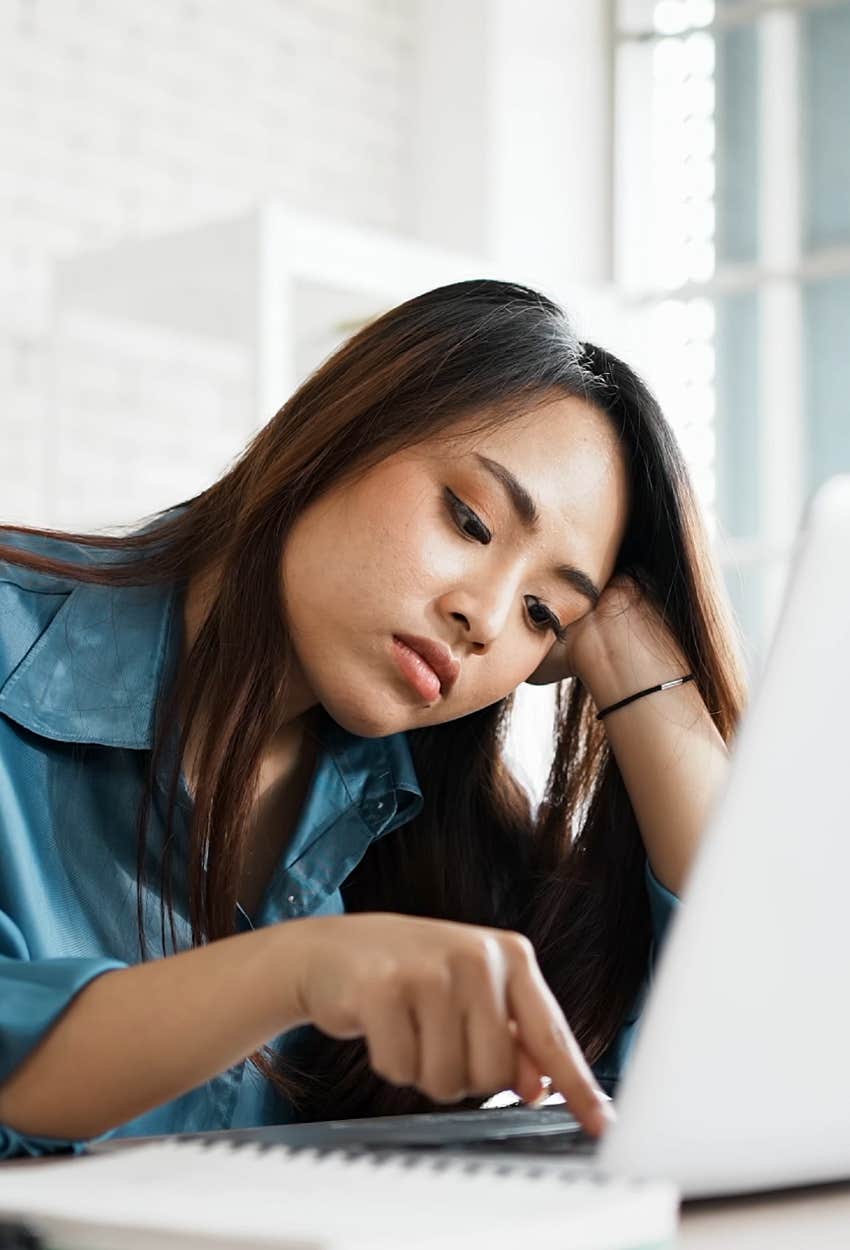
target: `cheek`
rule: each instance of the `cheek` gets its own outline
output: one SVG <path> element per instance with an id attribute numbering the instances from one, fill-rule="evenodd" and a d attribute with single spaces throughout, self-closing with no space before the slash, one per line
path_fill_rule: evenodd
<path id="1" fill-rule="evenodd" d="M 352 588 L 363 574 L 356 564 L 357 556 L 356 535 L 338 523 L 335 510 L 327 507 L 302 514 L 288 537 L 281 560 L 281 573 L 284 603 L 294 634 L 302 642 L 314 637 L 321 637 L 350 613 Z"/>
<path id="2" fill-rule="evenodd" d="M 445 562 L 445 545 L 424 500 L 405 505 L 404 498 L 392 502 L 391 492 L 381 491 L 364 498 L 340 502 L 302 514 L 289 536 L 280 562 L 284 599 L 294 633 L 305 644 L 334 633 L 355 633 L 377 628 L 417 628 L 417 604 L 427 602 L 435 587 L 437 566 Z"/>
<path id="3" fill-rule="evenodd" d="M 463 555 L 449 533 L 439 511 L 439 501 L 434 499 L 434 487 L 427 492 L 419 492 L 414 496 L 400 496 L 391 510 L 385 509 L 372 518 L 371 550 L 374 568 L 373 576 L 381 588 L 389 591 L 395 601 L 407 603 L 409 612 L 428 604 L 441 594 L 463 570 Z"/>

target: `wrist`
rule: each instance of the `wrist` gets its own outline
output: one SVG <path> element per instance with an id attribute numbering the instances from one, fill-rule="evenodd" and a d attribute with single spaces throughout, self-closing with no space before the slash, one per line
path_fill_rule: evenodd
<path id="1" fill-rule="evenodd" d="M 311 962 L 316 944 L 321 936 L 323 917 L 304 917 L 276 923 L 269 928 L 269 959 L 272 980 L 270 989 L 278 1005 L 280 1017 L 286 1021 L 281 1031 L 311 1023 L 307 989 L 309 983 Z"/>
<path id="2" fill-rule="evenodd" d="M 599 638 L 591 655 L 583 657 L 581 664 L 577 666 L 577 675 L 588 690 L 598 710 L 605 708 L 632 694 L 655 685 L 683 676 L 692 670 L 681 648 L 671 639 L 644 638 L 631 631 L 622 635 Z"/>

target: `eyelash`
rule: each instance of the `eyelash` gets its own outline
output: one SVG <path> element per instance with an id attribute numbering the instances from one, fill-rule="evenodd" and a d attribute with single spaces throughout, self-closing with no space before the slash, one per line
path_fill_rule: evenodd
<path id="1" fill-rule="evenodd" d="M 471 521 L 480 528 L 481 534 L 489 542 L 492 536 L 476 513 L 454 494 L 447 486 L 445 490 L 448 510 L 460 532 L 470 538 L 475 537 L 464 530 L 459 517 Z M 531 622 L 536 632 L 542 632 L 549 627 L 561 643 L 566 639 L 567 627 L 562 627 L 559 620 L 543 602 L 534 596 L 529 596 L 536 599 L 536 604 L 544 608 L 548 619 L 544 622 Z"/>

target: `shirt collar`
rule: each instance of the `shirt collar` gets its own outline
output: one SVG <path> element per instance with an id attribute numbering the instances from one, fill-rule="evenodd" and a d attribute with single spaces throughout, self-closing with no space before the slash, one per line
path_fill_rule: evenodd
<path id="1" fill-rule="evenodd" d="M 141 749 L 152 746 L 155 702 L 170 642 L 174 642 L 175 607 L 178 597 L 176 585 L 121 587 L 77 583 L 64 600 L 63 604 L 0 689 L 0 711 L 28 728 L 51 739 Z"/>
<path id="2" fill-rule="evenodd" d="M 25 727 L 51 739 L 144 750 L 153 746 L 155 703 L 162 681 L 173 675 L 182 642 L 183 584 L 123 587 L 75 583 L 59 610 L 0 688 L 0 711 Z M 424 802 L 405 733 L 401 732 L 381 738 L 363 738 L 344 729 L 322 707 L 315 729 L 327 749 L 331 752 L 352 802 L 365 807 L 383 825 L 387 812 L 417 814 Z"/>

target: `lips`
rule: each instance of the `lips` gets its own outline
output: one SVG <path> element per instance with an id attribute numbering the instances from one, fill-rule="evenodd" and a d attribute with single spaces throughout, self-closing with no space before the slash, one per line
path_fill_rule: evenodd
<path id="1" fill-rule="evenodd" d="M 396 634 L 395 637 L 420 655 L 423 660 L 432 668 L 440 681 L 442 697 L 446 696 L 453 686 L 459 674 L 461 666 L 459 661 L 454 658 L 450 650 L 446 645 L 424 637 L 412 635 Z"/>

